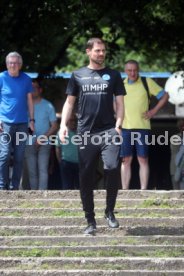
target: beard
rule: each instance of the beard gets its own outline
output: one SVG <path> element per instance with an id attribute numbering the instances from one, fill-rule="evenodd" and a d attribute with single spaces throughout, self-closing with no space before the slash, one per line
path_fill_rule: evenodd
<path id="1" fill-rule="evenodd" d="M 104 62 L 105 58 L 103 57 L 104 58 L 92 59 L 91 60 L 92 62 L 98 65 L 102 65 Z"/>

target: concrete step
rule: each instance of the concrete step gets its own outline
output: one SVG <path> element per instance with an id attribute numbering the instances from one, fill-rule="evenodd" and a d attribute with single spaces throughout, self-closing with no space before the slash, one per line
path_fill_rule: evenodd
<path id="1" fill-rule="evenodd" d="M 86 269 L 80 270 L 52 270 L 49 269 L 45 270 L 0 270 L 0 275 L 9 276 L 61 276 L 90 276 L 183 276 L 184 271 L 177 271 L 171 270 L 173 271 L 164 270 L 160 271 L 156 270 L 155 271 L 145 270 L 135 270 L 137 271 L 127 270 L 99 270 L 94 269 L 92 270 L 84 270 Z"/>
<path id="2" fill-rule="evenodd" d="M 37 217 L 71 217 L 84 217 L 84 213 L 82 209 L 83 208 L 28 208 L 22 209 L 24 208 L 1 208 L 0 211 L 0 221 L 2 217 Z M 148 208 L 140 208 L 136 207 L 138 208 L 116 208 L 115 212 L 119 218 L 132 217 L 140 218 L 143 217 L 150 217 L 154 218 L 158 217 L 183 217 L 184 215 L 184 208 Z M 96 217 L 101 218 L 99 217 L 104 217 L 104 210 L 101 208 L 95 208 L 96 216 Z"/>
<path id="3" fill-rule="evenodd" d="M 70 226 L 78 227 L 78 225 L 81 225 L 85 226 L 86 225 L 86 221 L 84 218 L 80 217 L 30 217 L 32 216 L 24 217 L 9 217 L 3 216 L 5 217 L 0 217 L 0 223 L 1 227 L 4 226 L 33 226 L 31 225 L 38 226 L 48 226 L 53 225 L 69 227 Z M 158 227 L 179 227 L 177 228 L 183 227 L 184 230 L 184 217 L 170 217 L 154 218 L 147 216 L 149 217 L 127 217 L 123 218 L 116 215 L 117 219 L 118 219 L 121 226 L 136 227 L 155 227 L 155 225 Z M 107 222 L 105 218 L 104 217 L 100 217 L 96 219 L 97 225 L 102 226 L 106 226 Z"/>
<path id="4" fill-rule="evenodd" d="M 61 199 L 61 198 L 65 199 L 73 198 L 71 199 L 76 199 L 80 198 L 80 194 L 78 190 L 49 190 L 45 191 L 31 190 L 26 190 L 22 191 L 21 190 L 17 191 L 1 191 L 0 194 L 0 199 L 14 199 L 12 200 L 21 199 L 45 199 L 49 198 L 56 199 Z M 156 198 L 163 199 L 184 199 L 184 192 L 181 190 L 173 190 L 169 191 L 161 190 L 144 190 L 146 191 L 138 190 L 119 190 L 118 195 L 118 200 L 119 198 L 138 199 L 146 199 L 151 197 L 152 199 Z M 94 194 L 95 198 L 105 198 L 106 192 L 105 190 L 94 190 Z"/>
<path id="5" fill-rule="evenodd" d="M 0 199 L 0 208 L 18 208 L 23 209 L 32 208 L 36 208 L 40 209 L 45 208 L 72 208 L 81 209 L 81 202 L 80 197 L 74 198 L 71 197 L 67 198 L 47 198 L 43 199 L 39 198 L 21 199 L 16 199 L 18 198 L 13 199 L 5 196 L 5 199 Z M 116 208 L 147 208 L 145 209 L 154 208 L 159 208 L 163 209 L 166 208 L 170 209 L 175 208 L 184 208 L 184 199 L 177 198 L 170 198 L 166 199 L 162 198 L 155 198 L 149 197 L 140 199 L 130 198 L 131 199 L 119 197 L 116 204 Z M 105 200 L 106 202 L 105 195 L 101 198 L 94 197 L 95 208 L 105 208 Z"/>
<path id="6" fill-rule="evenodd" d="M 95 206 L 97 229 L 95 236 L 84 236 L 83 232 L 86 226 L 86 222 L 82 208 L 79 191 L 0 191 L 0 275 L 27 275 L 31 276 L 42 275 L 120 275 L 126 276 L 137 275 L 143 276 L 148 275 L 162 276 L 171 275 L 184 275 L 184 193 L 180 191 L 143 191 L 137 190 L 119 191 L 115 212 L 120 224 L 119 229 L 110 229 L 104 217 L 104 213 L 106 197 L 106 190 L 94 191 Z"/>
<path id="7" fill-rule="evenodd" d="M 156 258 L 134 257 L 73 257 L 58 257 L 54 258 L 46 257 L 13 257 L 15 258 L 8 257 L 0 258 L 0 266 L 1 270 L 18 270 L 33 270 L 31 269 L 40 270 L 47 270 L 51 269 L 58 270 L 56 269 L 69 270 L 81 270 L 85 269 L 90 270 L 98 269 L 109 270 L 135 270 L 133 271 L 142 270 L 147 270 L 152 271 L 156 270 L 165 272 L 165 270 L 172 271 L 180 271 L 184 272 L 184 258 Z"/>
<path id="8" fill-rule="evenodd" d="M 76 235 L 81 235 L 85 229 L 86 225 L 68 226 L 36 226 L 28 225 L 26 226 L 0 226 L 0 236 L 22 236 L 26 235 L 35 236 L 41 236 L 41 235 L 45 236 L 67 235 L 71 236 Z M 135 235 L 184 235 L 184 230 L 183 226 L 179 227 L 173 223 L 173 225 L 169 227 L 167 226 L 157 226 L 154 222 L 152 227 L 147 225 L 143 226 L 121 226 L 117 229 L 111 229 L 107 226 L 103 226 L 99 225 L 97 227 L 96 235 L 102 236 L 103 235 L 115 236 L 130 235 L 134 236 Z"/>
<path id="9" fill-rule="evenodd" d="M 96 245 L 76 246 L 57 246 L 51 245 L 49 246 L 0 246 L 0 257 L 86 257 L 119 257 L 140 257 L 167 258 L 171 257 L 175 258 L 184 256 L 184 245 L 133 245 Z"/>
<path id="10" fill-rule="evenodd" d="M 110 246 L 117 245 L 171 245 L 184 245 L 184 235 L 178 236 L 154 235 L 148 236 L 111 236 L 107 235 L 95 236 L 89 236 L 87 237 L 83 235 L 66 236 L 62 236 L 57 236 L 0 236 L 0 242 L 1 246 L 22 246 L 20 245 L 27 246 L 51 246 L 49 245 L 58 246 L 90 246 L 99 245 L 97 246 L 106 245 Z"/>

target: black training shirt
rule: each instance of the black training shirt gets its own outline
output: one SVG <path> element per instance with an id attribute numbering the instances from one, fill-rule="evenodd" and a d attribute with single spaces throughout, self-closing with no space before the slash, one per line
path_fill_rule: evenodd
<path id="1" fill-rule="evenodd" d="M 119 72 L 115 70 L 109 68 L 105 68 L 100 70 L 95 70 L 84 67 L 80 69 L 73 72 L 68 84 L 66 94 L 78 97 L 78 132 L 83 134 L 86 130 L 94 133 L 109 129 L 115 126 L 115 120 L 113 106 L 113 97 L 126 94 L 122 79 Z"/>

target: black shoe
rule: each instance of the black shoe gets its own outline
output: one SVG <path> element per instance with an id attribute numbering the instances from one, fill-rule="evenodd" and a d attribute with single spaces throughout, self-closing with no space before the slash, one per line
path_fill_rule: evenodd
<path id="1" fill-rule="evenodd" d="M 118 228 L 119 226 L 119 222 L 118 221 L 115 217 L 114 213 L 112 212 L 107 212 L 109 213 L 105 213 L 105 217 L 108 222 L 109 227 L 112 228 Z"/>
<path id="2" fill-rule="evenodd" d="M 85 230 L 84 233 L 86 235 L 94 235 L 96 231 L 96 222 L 94 221 L 95 222 L 88 223 L 88 225 Z"/>

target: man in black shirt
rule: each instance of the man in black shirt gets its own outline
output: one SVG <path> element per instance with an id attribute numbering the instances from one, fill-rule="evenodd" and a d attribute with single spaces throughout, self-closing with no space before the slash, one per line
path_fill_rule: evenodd
<path id="1" fill-rule="evenodd" d="M 79 146 L 79 165 L 80 187 L 80 191 L 83 208 L 88 224 L 84 234 L 93 234 L 96 229 L 96 223 L 95 219 L 93 191 L 95 182 L 95 170 L 97 161 L 100 155 L 104 165 L 104 172 L 106 183 L 107 194 L 106 201 L 105 217 L 108 221 L 109 227 L 114 228 L 120 227 L 114 215 L 114 210 L 118 189 L 119 161 L 120 140 L 117 144 L 117 139 L 120 139 L 121 129 L 124 112 L 123 95 L 126 94 L 121 77 L 119 72 L 105 67 L 104 64 L 106 53 L 106 49 L 104 41 L 99 38 L 91 38 L 87 43 L 86 52 L 89 58 L 89 65 L 78 70 L 74 71 L 68 84 L 66 92 L 67 98 L 62 111 L 62 119 L 60 127 L 60 138 L 62 142 L 66 142 L 66 138 L 68 133 L 67 123 L 72 113 L 76 99 L 78 98 L 78 133 L 77 142 Z M 115 104 L 116 115 L 114 113 L 113 104 Z"/>

